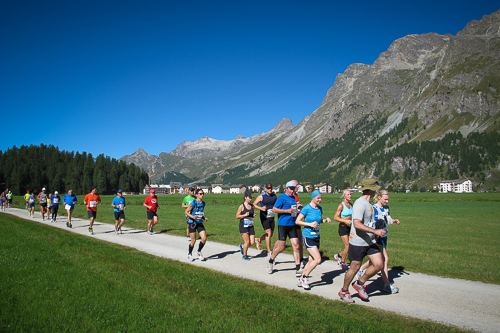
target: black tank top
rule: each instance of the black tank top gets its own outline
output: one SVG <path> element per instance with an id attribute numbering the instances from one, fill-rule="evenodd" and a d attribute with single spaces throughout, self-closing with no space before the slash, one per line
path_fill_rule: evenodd
<path id="1" fill-rule="evenodd" d="M 247 209 L 243 203 L 243 209 L 241 213 L 241 215 L 243 215 L 247 212 L 249 212 L 248 218 L 253 218 L 254 214 L 254 209 L 253 205 L 249 205 L 252 207 L 249 209 Z M 243 223 L 243 219 L 239 219 L 241 220 L 239 221 Z"/>

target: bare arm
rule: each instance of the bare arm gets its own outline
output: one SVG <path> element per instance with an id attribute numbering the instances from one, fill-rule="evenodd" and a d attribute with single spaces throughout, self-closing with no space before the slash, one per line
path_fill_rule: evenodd
<path id="1" fill-rule="evenodd" d="M 338 221 L 337 222 L 346 224 L 348 226 L 352 225 L 351 224 L 351 218 L 349 217 L 340 217 L 340 215 L 343 209 L 343 207 L 342 202 L 338 207 L 336 212 L 335 213 L 334 217 L 334 221 Z"/>
<path id="2" fill-rule="evenodd" d="M 386 232 L 385 230 L 381 229 L 374 229 L 367 226 L 362 223 L 361 220 L 355 219 L 354 218 L 353 223 L 355 228 L 362 231 L 369 233 L 372 233 L 380 237 L 381 237 L 385 236 Z"/>
<path id="3" fill-rule="evenodd" d="M 259 195 L 256 199 L 253 204 L 254 208 L 255 208 L 264 212 L 265 212 L 267 208 L 265 207 L 267 206 L 261 206 L 259 205 L 261 202 L 263 198 L 262 199 L 262 195 Z"/>
<path id="4" fill-rule="evenodd" d="M 236 215 L 236 219 L 242 219 L 249 216 L 249 212 L 247 212 L 244 214 L 242 214 L 243 208 L 243 204 L 241 204 L 238 209 Z"/>

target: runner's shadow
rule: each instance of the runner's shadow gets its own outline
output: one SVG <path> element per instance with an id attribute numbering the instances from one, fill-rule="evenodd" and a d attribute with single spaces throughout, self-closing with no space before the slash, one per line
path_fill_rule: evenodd
<path id="1" fill-rule="evenodd" d="M 268 255 L 266 250 L 262 250 L 258 255 L 253 256 L 253 258 L 267 257 Z"/>
<path id="2" fill-rule="evenodd" d="M 375 296 L 388 296 L 392 294 L 382 291 L 384 284 L 382 276 L 378 274 L 373 277 L 368 281 L 373 281 L 367 286 L 366 290 L 370 297 Z M 388 273 L 389 282 L 393 282 L 395 278 L 396 279 L 404 275 L 409 275 L 411 274 L 404 271 L 404 267 L 400 266 L 395 266 L 390 269 Z"/>
<path id="3" fill-rule="evenodd" d="M 229 255 L 241 252 L 238 250 L 234 250 L 236 251 L 229 251 L 223 252 L 216 254 L 210 255 L 212 256 L 204 257 L 208 260 L 209 259 L 222 259 Z"/>
<path id="4" fill-rule="evenodd" d="M 333 284 L 333 280 L 340 275 L 345 272 L 339 269 L 340 270 L 336 270 L 328 272 L 323 273 L 321 277 L 321 280 L 310 283 L 311 288 L 317 286 L 325 285 L 329 285 Z"/>
<path id="5" fill-rule="evenodd" d="M 159 232 L 158 233 L 158 234 L 167 233 L 176 229 L 164 229 Z"/>

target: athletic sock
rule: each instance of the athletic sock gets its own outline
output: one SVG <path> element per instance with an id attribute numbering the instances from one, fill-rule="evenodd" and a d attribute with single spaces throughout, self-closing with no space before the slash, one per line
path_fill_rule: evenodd
<path id="1" fill-rule="evenodd" d="M 274 261 L 275 260 L 269 259 L 269 263 L 271 263 L 271 265 Z"/>
<path id="2" fill-rule="evenodd" d="M 204 243 L 200 241 L 198 249 L 198 252 L 201 252 L 205 244 L 206 243 Z"/>
<path id="3" fill-rule="evenodd" d="M 300 264 L 296 265 L 296 270 L 299 270 L 300 268 Z"/>
<path id="4" fill-rule="evenodd" d="M 357 281 L 359 285 L 363 286 L 365 284 L 359 280 Z"/>
<path id="5" fill-rule="evenodd" d="M 194 246 L 189 245 L 189 252 L 188 252 L 191 256 Z"/>

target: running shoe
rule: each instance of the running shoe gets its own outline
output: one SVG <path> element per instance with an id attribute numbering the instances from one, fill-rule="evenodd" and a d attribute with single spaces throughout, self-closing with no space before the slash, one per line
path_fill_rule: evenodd
<path id="1" fill-rule="evenodd" d="M 302 277 L 302 286 L 304 290 L 309 290 L 311 289 L 309 284 L 308 281 L 308 277 Z"/>
<path id="2" fill-rule="evenodd" d="M 338 294 L 342 300 L 343 301 L 347 303 L 354 303 L 354 300 L 353 300 L 349 291 L 343 291 L 342 288 Z"/>
<path id="3" fill-rule="evenodd" d="M 188 236 L 187 235 L 186 239 L 189 243 L 191 240 L 192 239 Z"/>
<path id="4" fill-rule="evenodd" d="M 261 247 L 261 243 L 260 239 L 255 239 L 256 248 L 259 250 L 263 249 Z"/>
<path id="5" fill-rule="evenodd" d="M 147 234 L 150 235 L 152 235 L 152 233 L 148 230 L 147 229 Z"/>
<path id="6" fill-rule="evenodd" d="M 196 253 L 198 256 L 200 261 L 205 261 L 206 259 L 201 252 L 196 252 Z"/>
<path id="7" fill-rule="evenodd" d="M 267 267 L 267 272 L 268 274 L 272 274 L 273 273 L 275 261 L 274 260 L 271 264 L 268 260 Z"/>
<path id="8" fill-rule="evenodd" d="M 297 282 L 297 286 L 300 287 L 304 286 L 303 285 L 303 282 L 302 277 L 299 277 Z"/>
<path id="9" fill-rule="evenodd" d="M 366 291 L 366 286 L 364 285 L 360 285 L 358 280 L 357 280 L 353 283 L 352 284 L 353 288 L 357 291 L 360 298 L 365 299 L 363 300 L 368 300 L 369 297 Z"/>
<path id="10" fill-rule="evenodd" d="M 300 267 L 298 271 L 297 269 L 295 274 L 297 278 L 298 277 L 302 276 L 303 272 L 303 269 L 301 268 Z"/>
<path id="11" fill-rule="evenodd" d="M 346 271 L 350 268 L 349 267 L 346 263 L 342 262 L 340 263 L 341 269 L 344 271 Z"/>
<path id="12" fill-rule="evenodd" d="M 194 261 L 194 259 L 191 254 L 188 254 L 188 260 L 190 261 Z"/>
<path id="13" fill-rule="evenodd" d="M 247 255 L 243 255 L 242 258 L 242 260 L 249 261 L 250 260 Z"/>
<path id="14" fill-rule="evenodd" d="M 243 244 L 239 244 L 240 253 L 243 257 L 244 254 L 243 249 Z"/>
<path id="15" fill-rule="evenodd" d="M 53 217 L 52 219 L 51 217 L 51 223 L 55 222 L 54 221 Z"/>
<path id="16" fill-rule="evenodd" d="M 154 231 L 152 226 L 150 229 L 150 234 L 153 235 Z"/>
<path id="17" fill-rule="evenodd" d="M 339 266 L 342 266 L 342 261 L 341 261 L 342 259 L 340 255 L 341 254 L 335 254 L 334 257 L 337 261 Z"/>
<path id="18" fill-rule="evenodd" d="M 69 223 L 67 222 L 66 222 L 66 227 L 70 228 L 69 227 Z"/>
<path id="19" fill-rule="evenodd" d="M 32 218 L 34 218 L 35 217 L 33 213 Z"/>
<path id="20" fill-rule="evenodd" d="M 115 235 L 118 235 L 118 230 L 114 230 Z"/>
<path id="21" fill-rule="evenodd" d="M 69 227 L 70 228 L 72 228 L 72 224 L 70 222 Z"/>
<path id="22" fill-rule="evenodd" d="M 92 235 L 94 234 L 93 231 L 93 229 L 92 228 L 88 228 L 89 233 Z"/>
<path id="23" fill-rule="evenodd" d="M 396 287 L 391 284 L 384 284 L 383 291 L 389 293 L 394 294 L 392 293 L 397 293 L 399 292 L 399 288 Z"/>
<path id="24" fill-rule="evenodd" d="M 119 233 L 122 234 L 123 234 L 121 226 L 119 226 L 118 229 Z"/>

